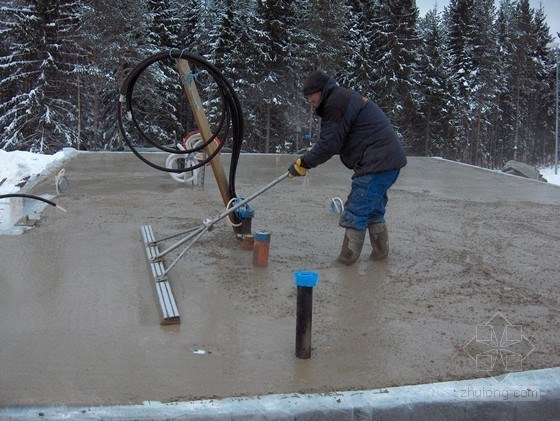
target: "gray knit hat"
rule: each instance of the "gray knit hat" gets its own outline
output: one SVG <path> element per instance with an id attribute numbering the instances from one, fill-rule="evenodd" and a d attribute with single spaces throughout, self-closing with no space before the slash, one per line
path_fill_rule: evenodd
<path id="1" fill-rule="evenodd" d="M 307 78 L 303 86 L 303 94 L 306 96 L 310 95 L 314 93 L 322 90 L 327 82 L 331 77 L 325 74 L 320 71 L 313 71 Z"/>

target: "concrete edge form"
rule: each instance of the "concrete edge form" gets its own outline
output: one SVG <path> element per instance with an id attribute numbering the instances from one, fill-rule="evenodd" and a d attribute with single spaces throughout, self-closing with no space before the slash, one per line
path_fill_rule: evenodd
<path id="1" fill-rule="evenodd" d="M 332 392 L 321 394 L 305 394 L 293 393 L 246 397 L 233 397 L 216 400 L 212 399 L 186 402 L 166 403 L 147 401 L 140 405 L 129 405 L 90 407 L 42 406 L 0 408 L 0 420 L 40 419 L 45 420 L 76 419 L 94 419 L 113 420 L 133 419 L 137 420 L 182 418 L 189 419 L 274 419 L 278 420 L 343 419 L 353 420 L 374 419 L 520 419 L 554 420 L 560 413 L 560 368 L 554 368 L 514 373 L 498 378 L 488 378 L 359 391 Z"/>

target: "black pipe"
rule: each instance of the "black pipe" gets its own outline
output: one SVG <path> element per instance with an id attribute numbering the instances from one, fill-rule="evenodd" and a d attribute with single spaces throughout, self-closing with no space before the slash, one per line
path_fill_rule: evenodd
<path id="1" fill-rule="evenodd" d="M 313 299 L 313 287 L 317 285 L 319 277 L 319 273 L 304 271 L 299 271 L 294 273 L 295 283 L 297 287 L 296 337 L 296 357 L 302 359 L 308 359 L 311 355 L 311 343 Z"/>
<path id="2" fill-rule="evenodd" d="M 296 357 L 302 359 L 308 359 L 311 355 L 311 342 L 312 320 L 313 287 L 309 287 L 297 286 L 297 306 L 296 329 Z"/>
<path id="3" fill-rule="evenodd" d="M 38 196 L 27 194 L 21 194 L 17 193 L 19 194 L 10 194 L 0 195 L 0 199 L 8 198 L 17 197 L 27 198 L 41 201 L 46 203 L 52 206 L 57 207 L 56 203 L 47 199 Z"/>

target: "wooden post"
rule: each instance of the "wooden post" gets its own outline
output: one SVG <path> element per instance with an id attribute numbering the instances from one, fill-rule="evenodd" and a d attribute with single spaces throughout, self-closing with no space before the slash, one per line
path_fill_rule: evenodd
<path id="1" fill-rule="evenodd" d="M 177 59 L 176 63 L 181 81 L 184 89 L 187 96 L 203 141 L 205 142 L 213 136 L 195 84 L 188 61 L 183 59 Z M 231 198 L 229 192 L 229 184 L 222 164 L 220 155 L 218 153 L 210 162 L 219 189 L 225 206 L 227 206 Z M 217 148 L 213 141 L 205 149 L 207 154 L 211 155 Z"/>

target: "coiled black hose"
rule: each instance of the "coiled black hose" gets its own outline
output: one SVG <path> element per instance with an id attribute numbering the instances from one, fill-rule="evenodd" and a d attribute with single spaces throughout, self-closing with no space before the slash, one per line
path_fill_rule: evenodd
<path id="1" fill-rule="evenodd" d="M 133 153 L 144 162 L 154 168 L 162 171 L 180 173 L 190 171 L 207 164 L 219 153 L 229 134 L 230 125 L 232 133 L 232 150 L 229 175 L 229 194 L 231 198 L 236 198 L 235 185 L 235 176 L 243 138 L 244 123 L 241 106 L 237 96 L 231 85 L 218 68 L 198 55 L 177 49 L 158 53 L 147 58 L 134 67 L 125 79 L 120 90 L 118 113 L 117 117 L 119 129 L 124 140 Z M 136 83 L 141 74 L 151 65 L 160 61 L 171 59 L 185 59 L 205 69 L 217 84 L 222 106 L 222 111 L 218 127 L 212 131 L 212 137 L 195 148 L 183 150 L 166 147 L 154 141 L 146 135 L 136 119 L 132 103 L 133 92 Z M 201 150 L 214 141 L 218 133 L 225 129 L 225 135 L 213 153 L 206 157 L 204 161 L 190 167 L 173 169 L 164 167 L 153 163 L 143 156 L 134 146 L 124 126 L 124 117 L 130 121 L 142 140 L 151 144 L 162 151 L 178 154 L 189 154 Z"/>

